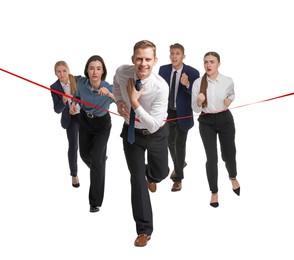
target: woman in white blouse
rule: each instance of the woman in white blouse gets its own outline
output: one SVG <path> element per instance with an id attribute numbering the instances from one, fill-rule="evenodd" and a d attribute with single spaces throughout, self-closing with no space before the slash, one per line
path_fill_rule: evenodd
<path id="1" fill-rule="evenodd" d="M 234 84 L 232 79 L 219 73 L 218 69 L 220 65 L 220 57 L 218 53 L 214 52 L 207 52 L 204 57 L 204 67 L 206 72 L 203 77 L 199 78 L 193 83 L 192 92 L 192 110 L 197 113 L 201 112 L 198 119 L 199 123 L 199 129 L 207 157 L 206 168 L 207 177 L 211 193 L 210 205 L 213 207 L 218 207 L 218 172 L 217 137 L 218 135 L 221 149 L 221 155 L 229 175 L 232 185 L 233 190 L 239 197 L 240 193 L 240 186 L 237 180 L 235 136 L 235 128 L 233 116 L 228 108 L 234 99 Z"/>

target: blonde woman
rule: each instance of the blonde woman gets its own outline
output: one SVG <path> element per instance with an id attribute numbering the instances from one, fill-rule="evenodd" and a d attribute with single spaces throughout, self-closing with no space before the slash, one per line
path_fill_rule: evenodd
<path id="1" fill-rule="evenodd" d="M 61 113 L 61 125 L 66 131 L 68 142 L 68 159 L 70 171 L 70 174 L 72 178 L 72 186 L 76 188 L 80 186 L 79 180 L 77 174 L 78 170 L 77 161 L 78 143 L 79 121 L 79 112 L 77 109 L 75 115 L 70 115 L 69 111 L 71 99 L 61 94 L 65 94 L 69 96 L 73 96 L 76 90 L 76 82 L 79 76 L 75 77 L 70 72 L 68 64 L 64 61 L 57 61 L 54 67 L 55 74 L 58 78 L 56 82 L 49 87 L 58 92 L 51 91 L 53 101 L 54 111 L 57 113 Z"/>

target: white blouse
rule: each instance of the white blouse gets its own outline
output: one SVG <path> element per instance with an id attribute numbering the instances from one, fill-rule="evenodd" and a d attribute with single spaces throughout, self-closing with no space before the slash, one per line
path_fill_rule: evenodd
<path id="1" fill-rule="evenodd" d="M 202 111 L 206 113 L 217 113 L 221 111 L 228 109 L 224 104 L 224 99 L 228 98 L 233 101 L 235 97 L 234 86 L 233 80 L 229 77 L 223 75 L 219 73 L 215 80 L 210 80 L 208 76 L 207 79 L 208 84 L 207 91 L 207 107 L 203 108 L 197 105 L 197 98 L 200 92 L 200 88 L 202 77 L 195 80 L 193 84 L 192 91 L 192 101 L 191 105 L 194 112 L 198 113 Z"/>

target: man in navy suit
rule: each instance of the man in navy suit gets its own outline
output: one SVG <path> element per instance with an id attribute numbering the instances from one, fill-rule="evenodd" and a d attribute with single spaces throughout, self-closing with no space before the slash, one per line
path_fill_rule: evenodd
<path id="1" fill-rule="evenodd" d="M 169 127 L 169 131 L 168 142 L 170 154 L 172 158 L 174 166 L 174 170 L 170 177 L 174 181 L 171 191 L 180 191 L 182 187 L 182 180 L 184 177 L 183 168 L 188 164 L 185 162 L 186 148 L 186 143 L 188 132 L 194 125 L 193 112 L 191 106 L 191 93 L 193 82 L 200 76 L 198 70 L 190 66 L 184 64 L 183 61 L 185 57 L 185 51 L 183 45 L 176 43 L 170 46 L 170 56 L 171 64 L 161 66 L 159 70 L 159 75 L 163 77 L 168 84 L 170 88 L 168 111 L 168 117 L 167 119 Z"/>

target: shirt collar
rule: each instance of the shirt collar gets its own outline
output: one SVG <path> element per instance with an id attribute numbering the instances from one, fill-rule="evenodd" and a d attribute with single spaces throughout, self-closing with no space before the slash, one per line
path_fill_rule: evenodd
<path id="1" fill-rule="evenodd" d="M 66 85 L 61 82 L 60 82 L 62 87 L 69 87 L 70 85 L 70 81 L 68 81 L 68 83 Z"/>
<path id="2" fill-rule="evenodd" d="M 151 75 L 150 75 L 146 78 L 145 79 L 141 79 L 140 80 L 143 86 L 146 82 L 148 82 L 151 77 L 152 77 L 152 72 Z M 135 81 L 138 80 L 139 80 L 138 76 L 136 74 L 135 72 L 133 77 Z"/>
<path id="3" fill-rule="evenodd" d="M 177 74 L 181 74 L 182 68 L 183 70 L 183 66 L 182 64 L 181 68 L 177 69 L 177 70 L 173 68 L 172 69 L 172 75 L 176 70 L 177 72 Z"/>
<path id="4" fill-rule="evenodd" d="M 220 73 L 218 73 L 217 78 L 215 80 L 211 80 L 207 75 L 207 81 L 211 82 L 209 83 L 213 83 L 217 82 L 217 84 L 220 80 L 220 76 L 221 78 Z"/>

